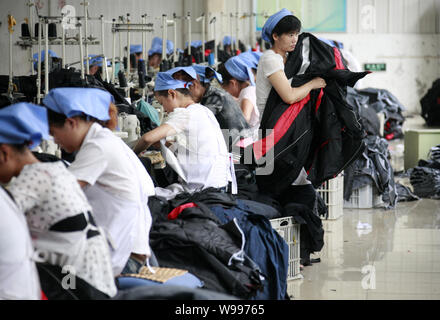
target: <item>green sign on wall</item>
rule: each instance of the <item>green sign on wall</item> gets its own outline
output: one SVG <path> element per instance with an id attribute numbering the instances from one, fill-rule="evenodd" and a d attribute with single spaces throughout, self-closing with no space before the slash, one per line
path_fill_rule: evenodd
<path id="1" fill-rule="evenodd" d="M 304 31 L 313 32 L 346 32 L 346 0 L 263 0 L 256 0 L 257 4 L 257 12 L 260 13 L 266 12 L 269 16 L 282 9 L 283 8 L 290 10 L 301 20 Z M 267 18 L 258 15 L 257 20 L 257 30 L 261 30 Z"/>
<path id="2" fill-rule="evenodd" d="M 364 70 L 367 71 L 386 71 L 386 63 L 368 63 L 364 64 Z"/>

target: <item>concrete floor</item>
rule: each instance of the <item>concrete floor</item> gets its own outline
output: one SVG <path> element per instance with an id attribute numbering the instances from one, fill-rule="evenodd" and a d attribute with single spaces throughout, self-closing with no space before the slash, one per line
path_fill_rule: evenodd
<path id="1" fill-rule="evenodd" d="M 292 299 L 329 299 L 359 300 L 372 299 L 386 300 L 393 299 L 440 299 L 440 200 L 423 199 L 415 202 L 399 203 L 395 210 L 372 209 L 344 210 L 344 215 L 337 220 L 331 221 L 323 221 L 325 232 L 325 245 L 321 252 L 313 257 L 321 257 L 321 262 L 305 268 L 302 272 L 304 279 L 289 281 L 288 292 Z M 357 230 L 358 221 L 370 224 L 372 230 Z M 361 273 L 364 267 L 366 274 Z"/>
<path id="2" fill-rule="evenodd" d="M 403 300 L 407 299 L 420 300 L 433 300 L 440 299 L 440 200 L 423 199 L 412 202 L 400 202 L 394 210 L 374 209 L 344 209 L 344 215 L 336 220 L 323 220 L 325 235 L 325 244 L 322 251 L 311 257 L 321 257 L 321 262 L 307 267 L 302 271 L 303 279 L 288 281 L 288 292 L 292 299 L 309 300 Z M 407 120 L 405 127 L 410 128 L 424 126 L 419 116 Z M 369 224 L 372 228 L 368 230 L 356 229 L 359 222 Z M 403 153 L 394 159 L 396 166 L 403 166 Z M 391 148 L 404 141 L 396 141 L 391 144 Z M 408 185 L 408 181 L 396 179 Z"/>

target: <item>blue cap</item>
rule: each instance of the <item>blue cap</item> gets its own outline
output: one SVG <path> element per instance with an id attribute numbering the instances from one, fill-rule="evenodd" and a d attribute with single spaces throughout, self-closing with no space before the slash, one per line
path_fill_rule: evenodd
<path id="1" fill-rule="evenodd" d="M 13 144 L 19 144 L 30 143 L 28 148 L 32 149 L 40 144 L 42 139 L 48 139 L 49 135 L 47 112 L 45 108 L 34 104 L 21 102 L 16 104 L 11 105 L 0 110 L 0 143 Z"/>
<path id="2" fill-rule="evenodd" d="M 92 59 L 89 59 L 89 67 L 93 66 L 97 66 L 102 67 L 103 63 L 103 58 L 104 57 L 92 54 L 91 54 L 90 53 L 88 57 Z M 107 60 L 107 66 L 110 66 L 111 64 L 109 60 Z M 87 62 L 85 60 L 84 62 L 85 66 Z"/>
<path id="3" fill-rule="evenodd" d="M 223 43 L 224 47 L 226 45 L 231 45 L 231 42 L 234 42 L 235 44 L 235 39 L 236 38 L 232 37 L 232 40 L 230 36 L 225 36 L 223 39 Z"/>
<path id="4" fill-rule="evenodd" d="M 156 37 L 154 39 L 153 37 L 151 48 L 148 52 L 149 57 L 150 56 L 154 54 L 162 54 L 162 38 Z M 167 45 L 166 52 L 168 55 L 173 53 L 174 45 L 172 41 L 168 40 L 167 41 Z"/>
<path id="5" fill-rule="evenodd" d="M 262 37 L 265 41 L 270 42 L 272 37 L 271 37 L 273 29 L 274 29 L 280 20 L 286 16 L 293 15 L 292 12 L 284 8 L 283 9 L 274 14 L 268 18 L 268 19 L 265 23 L 262 29 Z"/>
<path id="6" fill-rule="evenodd" d="M 209 83 L 212 79 L 212 77 L 208 78 L 206 76 L 206 70 L 207 68 L 213 71 L 215 77 L 219 83 L 222 83 L 222 76 L 212 68 L 207 66 L 199 65 L 195 64 L 191 66 L 195 69 L 195 70 L 200 79 L 201 82 L 205 83 Z"/>
<path id="7" fill-rule="evenodd" d="M 48 108 L 58 113 L 64 114 L 68 118 L 78 116 L 83 114 L 99 120 L 106 121 L 110 119 L 109 114 L 109 107 L 111 102 L 114 102 L 113 96 L 108 92 L 101 89 L 93 88 L 74 88 L 71 87 L 67 88 L 56 88 L 49 91 L 49 92 L 43 100 L 43 104 Z"/>
<path id="8" fill-rule="evenodd" d="M 228 59 L 225 64 L 226 69 L 232 77 L 240 81 L 250 81 L 251 85 L 255 86 L 255 82 L 254 75 L 252 71 L 252 63 L 244 59 L 239 56 L 235 56 Z"/>
<path id="9" fill-rule="evenodd" d="M 196 80 L 197 78 L 197 74 L 195 69 L 191 66 L 186 66 L 188 67 L 176 67 L 165 72 L 166 73 L 170 74 L 172 76 L 176 73 L 183 70 L 185 72 L 192 78 Z"/>
<path id="10" fill-rule="evenodd" d="M 130 54 L 137 53 L 142 53 L 143 51 L 142 45 L 136 44 L 138 45 L 130 45 Z"/>
<path id="11" fill-rule="evenodd" d="M 154 91 L 161 91 L 171 89 L 188 88 L 188 87 L 191 83 L 192 82 L 188 82 L 174 79 L 170 73 L 168 72 L 158 72 L 157 75 L 155 82 L 155 86 Z"/>
<path id="12" fill-rule="evenodd" d="M 262 54 L 262 52 L 258 51 L 247 51 L 237 55 L 240 57 L 244 60 L 245 60 L 251 63 L 252 67 L 252 68 L 257 69 L 259 60 Z"/>
<path id="13" fill-rule="evenodd" d="M 191 47 L 197 48 L 202 47 L 202 41 L 200 40 L 196 40 L 198 41 L 191 41 Z M 188 47 L 188 42 L 187 43 L 186 41 L 185 46 Z"/>
<path id="14" fill-rule="evenodd" d="M 33 55 L 34 65 L 33 63 L 34 70 L 37 70 L 38 66 L 37 67 L 38 61 L 38 52 Z M 49 54 L 49 56 L 53 57 L 58 58 L 57 54 L 53 51 L 52 50 L 48 50 Z M 45 50 L 42 50 L 41 53 L 41 62 L 43 63 L 45 60 Z"/>

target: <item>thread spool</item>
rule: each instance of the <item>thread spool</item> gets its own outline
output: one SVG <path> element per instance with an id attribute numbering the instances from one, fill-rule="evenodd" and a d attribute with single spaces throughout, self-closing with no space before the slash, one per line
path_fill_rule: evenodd
<path id="1" fill-rule="evenodd" d="M 119 85 L 119 86 L 123 88 L 123 87 L 127 87 L 127 85 L 128 87 L 127 82 L 124 74 L 121 69 L 118 73 Z"/>
<path id="2" fill-rule="evenodd" d="M 124 70 L 127 70 L 127 65 L 128 61 L 127 57 L 124 56 L 123 58 L 123 62 Z"/>
<path id="3" fill-rule="evenodd" d="M 39 31 L 40 27 L 39 28 L 39 23 L 35 23 L 34 34 L 35 34 L 35 38 L 38 38 Z M 43 30 L 41 30 L 41 37 L 43 37 Z"/>
<path id="4" fill-rule="evenodd" d="M 130 54 L 130 60 L 131 68 L 132 68 L 136 69 L 137 67 L 136 54 Z"/>
<path id="5" fill-rule="evenodd" d="M 144 59 L 139 59 L 137 67 L 138 67 L 138 72 L 141 73 L 141 71 L 144 75 L 146 74 L 146 70 L 145 61 Z"/>
<path id="6" fill-rule="evenodd" d="M 57 38 L 57 34 L 56 23 L 50 23 L 48 26 L 48 37 L 51 38 Z"/>
<path id="7" fill-rule="evenodd" d="M 30 31 L 28 23 L 22 23 L 21 26 L 21 36 L 24 38 L 30 38 Z"/>
<path id="8" fill-rule="evenodd" d="M 139 83 L 139 87 L 141 88 L 145 88 L 146 86 L 146 84 L 144 74 L 143 72 L 138 72 Z"/>

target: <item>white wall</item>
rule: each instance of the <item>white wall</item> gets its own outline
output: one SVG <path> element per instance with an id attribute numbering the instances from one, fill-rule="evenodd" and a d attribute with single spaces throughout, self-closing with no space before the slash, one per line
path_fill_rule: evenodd
<path id="1" fill-rule="evenodd" d="M 387 72 L 374 72 L 362 80 L 362 87 L 371 87 L 387 89 L 395 95 L 407 109 L 407 113 L 420 113 L 420 99 L 431 86 L 433 81 L 440 77 L 440 0 L 347 0 L 347 33 L 320 33 L 315 35 L 343 42 L 346 49 L 350 50 L 363 66 L 364 63 L 387 63 Z M 372 7 L 373 17 L 367 14 Z"/>
<path id="2" fill-rule="evenodd" d="M 419 113 L 420 108 L 419 101 L 434 80 L 440 77 L 440 0 L 347 0 L 347 33 L 316 33 L 315 35 L 341 41 L 353 53 L 360 63 L 383 62 L 387 63 L 387 71 L 374 73 L 364 78 L 363 85 L 388 89 L 405 105 L 410 113 Z M 255 0 L 90 0 L 89 15 L 97 17 L 102 13 L 107 21 L 130 12 L 133 23 L 141 20 L 141 15 L 146 13 L 151 17 L 158 17 L 147 21 L 155 23 L 155 33 L 148 36 L 147 49 L 153 36 L 162 36 L 160 16 L 164 13 L 170 17 L 175 13 L 179 16 L 186 15 L 187 11 L 192 11 L 192 40 L 201 40 L 201 24 L 194 21 L 202 12 L 206 12 L 207 18 L 206 24 L 207 39 L 210 41 L 212 32 L 208 23 L 213 16 L 217 16 L 217 40 L 221 41 L 225 35 L 229 35 L 231 23 L 229 13 L 251 13 Z M 0 66 L 0 74 L 9 74 L 8 56 L 9 58 L 7 21 L 7 13 L 13 14 L 17 21 L 14 35 L 14 43 L 20 38 L 20 25 L 28 15 L 27 0 L 0 1 L 0 11 L 2 15 L 0 30 L 0 57 L 4 58 Z M 14 46 L 13 62 L 15 75 L 29 74 L 29 51 Z M 83 15 L 82 0 L 40 0 L 44 5 L 42 11 L 44 15 L 49 13 L 48 7 L 50 3 L 50 15 L 58 15 L 63 2 L 75 6 L 78 14 Z M 247 18 L 239 21 L 238 38 L 248 45 L 250 42 L 251 19 Z M 187 22 L 180 20 L 178 24 L 179 33 L 177 46 L 181 47 L 188 39 Z M 78 61 L 79 51 L 77 46 L 68 46 L 67 62 Z M 106 55 L 112 55 L 112 41 L 110 26 L 106 26 Z M 99 37 L 100 25 L 95 20 L 88 29 L 94 36 Z M 131 43 L 141 43 L 140 34 L 132 34 Z M 100 46 L 90 47 L 89 53 L 100 53 Z M 50 48 L 61 55 L 61 46 L 54 46 Z M 373 18 L 365 13 L 373 7 Z M 168 36 L 172 38 L 172 28 L 168 28 Z M 126 36 L 123 36 L 123 45 L 126 45 Z M 237 27 L 233 23 L 233 33 Z"/>

